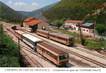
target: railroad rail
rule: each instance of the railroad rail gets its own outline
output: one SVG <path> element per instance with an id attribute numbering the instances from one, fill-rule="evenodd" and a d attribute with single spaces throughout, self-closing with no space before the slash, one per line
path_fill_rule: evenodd
<path id="1" fill-rule="evenodd" d="M 36 59 L 31 56 L 28 56 L 30 55 L 26 52 L 30 52 L 25 49 L 21 49 L 21 50 L 28 58 L 26 59 L 31 61 L 29 62 L 33 68 L 34 67 L 36 66 L 39 67 L 43 67 L 43 65 L 39 63 Z"/>
<path id="2" fill-rule="evenodd" d="M 70 53 L 79 57 L 86 60 L 95 64 L 101 67 L 106 68 L 106 65 L 102 63 L 92 59 L 87 57 L 75 52 L 71 51 L 70 52 Z"/>
<path id="3" fill-rule="evenodd" d="M 80 59 L 73 57 L 69 57 L 69 61 L 70 59 L 69 63 L 72 64 L 73 64 L 73 62 L 79 66 L 80 67 L 90 67 L 95 68 L 95 67 L 90 65 L 90 64 L 84 62 Z"/>
<path id="4" fill-rule="evenodd" d="M 106 57 L 103 55 L 102 55 L 95 53 L 90 52 L 90 51 L 83 48 L 77 47 L 76 49 L 80 51 L 81 51 L 91 54 L 95 56 L 99 56 L 98 57 L 103 59 L 106 60 Z"/>

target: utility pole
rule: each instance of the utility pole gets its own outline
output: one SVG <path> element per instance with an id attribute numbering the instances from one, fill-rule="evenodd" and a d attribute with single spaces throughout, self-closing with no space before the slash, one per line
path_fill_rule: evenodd
<path id="1" fill-rule="evenodd" d="M 95 33 L 96 22 L 95 20 L 94 25 L 93 31 L 94 37 L 94 39 L 96 34 Z"/>
<path id="2" fill-rule="evenodd" d="M 80 23 L 79 25 L 78 23 L 80 34 L 80 41 L 82 45 L 84 45 L 84 41 L 85 43 L 83 36 L 82 30 L 81 29 L 81 25 L 83 23 Z"/>
<path id="3" fill-rule="evenodd" d="M 4 36 L 3 27 L 3 24 L 0 24 L 0 37 L 1 35 L 0 40 L 0 47 L 4 47 L 3 46 L 4 41 L 3 43 Z"/>

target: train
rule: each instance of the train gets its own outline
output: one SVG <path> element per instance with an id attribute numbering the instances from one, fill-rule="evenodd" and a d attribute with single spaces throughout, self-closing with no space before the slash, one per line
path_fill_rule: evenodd
<path id="1" fill-rule="evenodd" d="M 69 36 L 65 34 L 55 33 L 44 30 L 38 29 L 36 33 L 36 34 L 46 38 L 49 39 L 51 39 L 52 40 L 60 43 L 68 46 L 74 46 L 74 37 L 73 36 Z"/>
<path id="2" fill-rule="evenodd" d="M 60 66 L 64 66 L 68 63 L 69 57 L 68 53 L 65 52 L 59 49 L 59 47 L 57 48 L 53 46 L 55 45 L 49 44 L 45 43 L 47 42 L 41 42 L 43 43 L 38 43 L 37 46 L 37 52 L 39 53 L 46 58 L 55 64 L 55 65 Z"/>
<path id="3" fill-rule="evenodd" d="M 23 42 L 29 46 L 38 53 L 44 57 L 57 66 L 63 66 L 67 64 L 69 60 L 69 54 L 68 53 L 63 51 L 58 47 L 56 47 L 53 45 L 44 41 L 43 41 L 40 39 L 28 33 L 25 33 L 21 31 L 17 30 L 15 31 L 18 38 L 19 37 Z"/>

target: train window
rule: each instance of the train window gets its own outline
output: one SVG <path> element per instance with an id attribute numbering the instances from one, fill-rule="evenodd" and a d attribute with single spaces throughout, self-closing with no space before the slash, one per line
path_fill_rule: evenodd
<path id="1" fill-rule="evenodd" d="M 59 55 L 59 60 L 63 60 L 68 58 L 68 55 L 61 55 L 60 57 Z"/>
<path id="2" fill-rule="evenodd" d="M 57 57 L 51 53 L 49 52 L 47 52 L 48 55 L 55 59 L 57 59 Z"/>

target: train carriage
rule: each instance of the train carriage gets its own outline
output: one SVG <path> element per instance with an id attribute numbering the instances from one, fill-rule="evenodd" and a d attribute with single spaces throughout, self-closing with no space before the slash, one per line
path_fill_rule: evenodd
<path id="1" fill-rule="evenodd" d="M 69 46 L 73 46 L 74 42 L 74 38 L 72 36 L 64 35 L 66 34 L 54 33 L 50 33 L 49 35 L 49 39 L 53 40 L 66 45 Z"/>
<path id="2" fill-rule="evenodd" d="M 69 57 L 68 53 L 67 53 L 63 51 L 58 48 L 57 48 L 52 45 L 42 42 L 43 43 L 38 43 L 37 46 L 37 52 L 41 54 L 41 55 L 45 57 L 53 63 L 57 65 L 58 66 L 63 66 L 67 64 L 69 59 Z"/>

